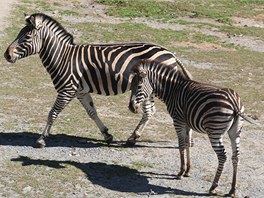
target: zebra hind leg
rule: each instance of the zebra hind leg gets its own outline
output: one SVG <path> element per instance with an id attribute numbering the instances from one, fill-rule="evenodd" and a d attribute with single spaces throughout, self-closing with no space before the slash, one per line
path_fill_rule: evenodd
<path id="1" fill-rule="evenodd" d="M 138 124 L 136 128 L 132 134 L 127 140 L 125 146 L 131 147 L 135 145 L 137 140 L 141 135 L 145 127 L 149 121 L 149 120 L 155 112 L 155 105 L 153 97 L 149 100 L 146 100 L 142 105 L 143 114 L 142 118 Z"/>
<path id="2" fill-rule="evenodd" d="M 99 118 L 98 116 L 95 108 L 93 102 L 91 95 L 88 93 L 84 93 L 86 94 L 78 94 L 77 97 L 78 99 L 81 103 L 85 109 L 90 118 L 94 121 L 100 130 L 103 136 L 106 143 L 108 144 L 112 143 L 113 139 L 113 137 L 112 135 L 108 133 L 108 129 Z"/>

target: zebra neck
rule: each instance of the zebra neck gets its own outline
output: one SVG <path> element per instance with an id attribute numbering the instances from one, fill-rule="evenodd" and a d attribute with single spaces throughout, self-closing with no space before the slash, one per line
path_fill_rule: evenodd
<path id="1" fill-rule="evenodd" d="M 52 39 L 44 41 L 44 44 L 43 44 L 39 54 L 43 64 L 48 71 L 53 70 L 56 68 L 59 69 L 60 66 L 63 66 L 68 62 L 67 59 L 69 56 L 69 55 L 73 48 L 73 45 L 69 44 L 68 42 L 63 40 L 59 40 L 56 38 L 52 38 Z"/>
<path id="2" fill-rule="evenodd" d="M 44 46 L 40 52 L 39 54 L 42 62 L 44 66 L 49 74 L 51 78 L 55 88 L 58 92 L 64 89 L 66 89 L 68 92 L 77 90 L 77 87 L 79 83 L 79 77 L 74 79 L 72 78 L 76 70 L 74 65 L 75 65 L 72 61 L 73 56 L 76 54 L 80 46 L 70 44 L 66 42 L 57 42 L 59 43 L 54 42 L 54 44 L 49 44 Z"/>

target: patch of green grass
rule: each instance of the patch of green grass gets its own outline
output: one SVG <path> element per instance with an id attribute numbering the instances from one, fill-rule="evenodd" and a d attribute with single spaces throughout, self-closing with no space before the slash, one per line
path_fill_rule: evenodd
<path id="1" fill-rule="evenodd" d="M 239 0 L 240 1 L 220 0 L 213 0 L 207 1 L 193 0 L 170 2 L 145 0 L 147 1 L 135 0 L 131 1 L 125 0 L 98 0 L 98 2 L 104 4 L 112 6 L 108 10 L 109 15 L 125 17 L 143 17 L 171 19 L 180 16 L 201 17 L 217 19 L 225 23 L 229 21 L 228 17 L 234 16 L 238 16 L 247 17 L 256 15 L 261 14 L 262 10 L 255 9 L 262 5 L 263 7 L 263 2 L 257 0 L 253 1 Z"/>
<path id="2" fill-rule="evenodd" d="M 153 168 L 153 165 L 145 161 L 136 161 L 132 163 L 131 163 L 129 167 L 130 168 L 138 170 L 141 170 L 145 168 Z"/>
<path id="3" fill-rule="evenodd" d="M 239 35 L 248 36 L 252 36 L 257 37 L 263 41 L 264 41 L 264 30 L 263 28 L 251 27 L 242 27 L 226 26 L 223 26 L 219 27 L 220 32 L 221 31 L 229 34 L 232 35 L 241 36 Z"/>
<path id="4" fill-rule="evenodd" d="M 191 50 L 190 52 L 184 49 L 174 48 L 175 51 L 191 60 L 195 60 L 194 61 L 193 67 L 187 65 L 187 67 L 191 72 L 195 80 L 223 87 L 228 87 L 233 89 L 238 92 L 242 99 L 246 108 L 246 112 L 254 114 L 259 117 L 261 113 L 260 109 L 262 109 L 264 99 L 264 95 L 262 91 L 264 86 L 263 79 L 264 72 L 263 71 L 263 57 L 261 52 L 255 52 L 241 49 L 241 48 L 234 51 L 207 51 Z M 202 67 L 198 67 L 195 63 L 205 64 L 209 62 L 212 66 L 212 68 L 208 69 Z"/>
<path id="5" fill-rule="evenodd" d="M 226 17 L 221 17 L 215 20 L 218 22 L 223 23 L 231 25 L 232 21 L 230 18 Z"/>
<path id="6" fill-rule="evenodd" d="M 77 167 L 62 162 L 59 168 L 57 161 L 47 160 L 36 160 L 28 158 L 29 160 L 25 159 L 23 165 L 20 163 L 15 161 L 7 162 L 4 165 L 6 172 L 1 172 L 1 176 L 7 179 L 1 180 L 1 184 L 5 183 L 5 188 L 4 192 L 7 197 L 13 197 L 11 193 L 14 192 L 24 197 L 60 197 L 67 194 L 71 192 L 78 191 L 74 182 L 73 181 L 81 183 L 78 185 L 87 187 L 88 182 L 84 181 L 80 182 L 80 178 L 85 177 L 85 174 Z"/>
<path id="7" fill-rule="evenodd" d="M 92 42 L 90 43 L 103 42 L 107 43 L 112 42 L 130 42 L 134 41 L 141 42 L 139 41 L 146 42 L 152 42 L 156 43 L 160 45 L 169 46 L 175 42 L 189 42 L 198 43 L 207 42 L 216 43 L 221 45 L 222 43 L 217 37 L 213 36 L 209 36 L 201 33 L 188 31 L 186 30 L 176 31 L 165 29 L 158 29 L 149 27 L 143 24 L 124 23 L 107 25 L 109 24 L 81 23 L 76 25 L 80 32 L 87 32 L 79 38 L 79 43 Z M 134 29 L 136 31 L 130 31 Z"/>
<path id="8" fill-rule="evenodd" d="M 61 10 L 63 11 L 59 11 L 60 15 L 63 15 L 68 16 L 66 15 L 75 16 L 80 16 L 80 14 L 74 11 L 68 10 Z"/>

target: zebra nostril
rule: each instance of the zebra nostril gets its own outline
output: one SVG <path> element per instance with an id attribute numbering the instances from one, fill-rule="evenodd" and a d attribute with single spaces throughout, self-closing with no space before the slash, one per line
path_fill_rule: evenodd
<path id="1" fill-rule="evenodd" d="M 8 50 L 4 53 L 4 57 L 5 57 L 7 61 L 10 61 L 12 58 L 9 53 Z"/>
<path id="2" fill-rule="evenodd" d="M 7 60 L 11 60 L 11 56 L 8 54 L 6 57 Z"/>

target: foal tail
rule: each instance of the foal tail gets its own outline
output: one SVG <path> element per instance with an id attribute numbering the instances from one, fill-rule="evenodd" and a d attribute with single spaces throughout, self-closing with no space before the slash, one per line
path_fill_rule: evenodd
<path id="1" fill-rule="evenodd" d="M 249 115 L 244 114 L 246 113 L 237 112 L 237 115 L 241 117 L 248 122 L 255 125 L 260 126 L 260 124 L 254 119 Z"/>

